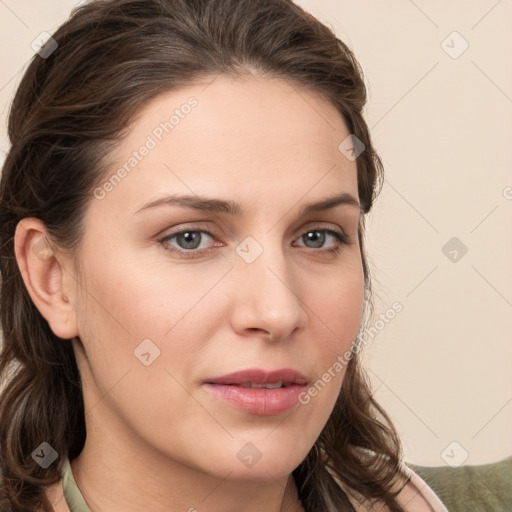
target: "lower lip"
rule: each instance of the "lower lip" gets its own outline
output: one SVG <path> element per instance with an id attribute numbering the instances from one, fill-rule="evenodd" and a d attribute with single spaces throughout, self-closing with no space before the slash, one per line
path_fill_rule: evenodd
<path id="1" fill-rule="evenodd" d="M 269 389 L 263 388 L 248 388 L 231 385 L 205 383 L 204 387 L 216 396 L 231 405 L 245 412 L 258 415 L 276 415 L 286 411 L 297 404 L 300 393 L 306 389 L 306 385 L 291 385 L 284 388 Z"/>

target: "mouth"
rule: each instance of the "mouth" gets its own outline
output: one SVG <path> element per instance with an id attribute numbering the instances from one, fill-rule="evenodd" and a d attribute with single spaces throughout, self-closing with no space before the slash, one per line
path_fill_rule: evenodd
<path id="1" fill-rule="evenodd" d="M 285 382 L 281 380 L 274 383 L 265 383 L 247 382 L 240 384 L 230 384 L 236 386 L 245 388 L 276 389 L 288 387 L 294 383 L 290 382 Z"/>
<path id="2" fill-rule="evenodd" d="M 300 372 L 296 370 L 287 368 L 269 371 L 262 369 L 251 369 L 232 373 L 218 377 L 207 379 L 204 383 L 213 384 L 229 385 L 247 387 L 263 387 L 267 386 L 271 388 L 278 388 L 291 385 L 303 385 L 307 384 L 306 377 Z"/>
<path id="3" fill-rule="evenodd" d="M 299 394 L 306 389 L 307 381 L 303 374 L 293 369 L 283 369 L 271 371 L 259 369 L 252 369 L 244 371 L 237 372 L 214 378 L 208 379 L 203 383 L 203 387 L 218 399 L 231 406 L 246 413 L 258 415 L 277 415 L 297 405 Z"/>

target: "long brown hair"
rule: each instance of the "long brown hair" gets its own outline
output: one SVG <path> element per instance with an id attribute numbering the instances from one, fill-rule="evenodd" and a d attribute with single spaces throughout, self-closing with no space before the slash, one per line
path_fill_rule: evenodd
<path id="1" fill-rule="evenodd" d="M 56 337 L 29 297 L 15 259 L 13 243 L 16 225 L 24 216 L 42 219 L 54 244 L 79 254 L 84 211 L 107 170 L 107 156 L 142 106 L 157 95 L 220 73 L 235 76 L 249 72 L 262 76 L 277 77 L 323 95 L 338 109 L 349 129 L 366 147 L 357 160 L 358 191 L 362 209 L 359 234 L 368 309 L 373 312 L 370 275 L 364 248 L 364 220 L 380 190 L 383 173 L 382 164 L 373 147 L 362 111 L 367 99 L 362 70 L 350 49 L 330 29 L 289 0 L 94 0 L 75 9 L 69 19 L 53 35 L 53 39 L 32 60 L 18 88 L 11 107 L 8 128 L 11 145 L 2 171 L 0 197 L 0 316 L 4 342 L 0 356 L 0 383 L 3 387 L 0 403 L 0 509 L 17 511 L 52 510 L 44 488 L 60 479 L 58 463 L 43 470 L 30 455 L 41 442 L 48 442 L 60 456 L 72 460 L 83 449 L 86 433 L 81 382 L 71 343 Z M 349 361 L 340 395 L 328 422 L 307 457 L 293 473 L 303 505 L 308 512 L 355 510 L 336 479 L 368 500 L 384 502 L 393 511 L 402 511 L 395 499 L 394 484 L 398 483 L 401 445 L 389 418 L 374 400 L 356 353 Z"/>

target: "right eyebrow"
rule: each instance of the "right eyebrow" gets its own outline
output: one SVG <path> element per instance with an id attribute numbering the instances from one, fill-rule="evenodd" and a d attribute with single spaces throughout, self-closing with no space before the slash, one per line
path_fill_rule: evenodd
<path id="1" fill-rule="evenodd" d="M 171 206 L 179 206 L 196 210 L 217 213 L 224 213 L 238 215 L 243 213 L 243 209 L 239 203 L 229 200 L 224 200 L 192 195 L 184 195 L 180 196 L 176 195 L 172 195 L 151 201 L 143 205 L 136 213 L 149 209 L 166 205 Z"/>
<path id="2" fill-rule="evenodd" d="M 239 203 L 231 200 L 227 200 L 194 195 L 171 195 L 151 201 L 143 205 L 136 213 L 149 209 L 167 205 L 168 206 L 175 206 L 216 213 L 224 213 L 232 215 L 241 215 L 246 211 Z M 348 193 L 344 193 L 315 202 L 304 205 L 300 211 L 300 217 L 310 213 L 328 210 L 336 207 L 340 205 L 346 205 L 354 207 L 359 210 L 361 206 L 358 200 L 352 195 Z"/>

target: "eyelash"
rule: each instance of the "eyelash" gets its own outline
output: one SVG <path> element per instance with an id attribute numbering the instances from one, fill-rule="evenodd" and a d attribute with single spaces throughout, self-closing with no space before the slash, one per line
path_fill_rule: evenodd
<path id="1" fill-rule="evenodd" d="M 186 258 L 195 258 L 200 256 L 211 248 L 205 249 L 196 249 L 184 250 L 173 247 L 172 249 L 164 243 L 180 235 L 188 232 L 197 233 L 203 233 L 213 238 L 215 237 L 208 231 L 201 229 L 183 229 L 179 231 L 166 236 L 158 241 L 164 249 L 181 257 Z M 306 234 L 315 231 L 332 235 L 337 241 L 336 245 L 330 249 L 318 249 L 308 248 L 315 252 L 336 254 L 340 253 L 343 245 L 349 245 L 350 241 L 349 238 L 345 233 L 326 228 L 316 227 L 312 227 L 305 231 L 299 238 L 303 237 Z"/>

